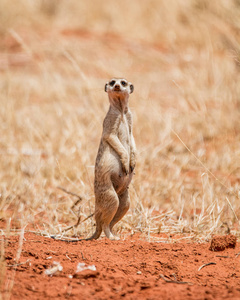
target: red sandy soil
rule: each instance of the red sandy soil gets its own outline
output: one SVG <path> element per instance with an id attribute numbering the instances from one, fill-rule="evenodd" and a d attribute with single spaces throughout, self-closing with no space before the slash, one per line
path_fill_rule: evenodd
<path id="1" fill-rule="evenodd" d="M 122 299 L 240 299 L 240 254 L 240 246 L 238 242 L 235 248 L 227 248 L 223 251 L 214 252 L 209 250 L 210 243 L 204 243 L 180 242 L 172 244 L 161 242 L 149 242 L 145 240 L 141 240 L 139 236 L 134 235 L 126 240 L 112 241 L 103 238 L 96 241 L 65 242 L 58 241 L 31 233 L 25 233 L 23 242 L 21 255 L 17 265 L 15 260 L 19 246 L 19 236 L 12 236 L 5 239 L 5 264 L 7 268 L 5 286 L 9 286 L 14 282 L 11 299 Z M 78 262 L 96 266 L 96 271 L 86 270 L 76 273 Z M 46 275 L 45 271 L 49 269 L 53 271 L 54 262 L 59 262 L 63 269 L 51 275 Z"/>

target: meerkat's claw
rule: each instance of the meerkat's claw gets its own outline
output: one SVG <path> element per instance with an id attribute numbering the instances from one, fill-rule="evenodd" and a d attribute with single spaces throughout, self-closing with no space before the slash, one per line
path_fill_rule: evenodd
<path id="1" fill-rule="evenodd" d="M 125 174 L 127 176 L 129 172 L 123 167 L 122 170 L 123 174 Z M 121 177 L 121 176 L 120 175 L 120 177 Z"/>

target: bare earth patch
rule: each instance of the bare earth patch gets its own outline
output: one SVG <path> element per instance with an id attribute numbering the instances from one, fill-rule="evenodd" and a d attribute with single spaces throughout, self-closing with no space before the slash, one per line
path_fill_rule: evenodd
<path id="1" fill-rule="evenodd" d="M 142 241 L 137 234 L 124 241 L 110 241 L 104 238 L 97 241 L 85 241 L 69 243 L 55 240 L 30 233 L 25 233 L 23 241 L 22 253 L 20 259 L 16 264 L 15 258 L 19 247 L 19 236 L 12 236 L 5 240 L 6 244 L 5 253 L 5 261 L 7 268 L 6 284 L 11 285 L 11 279 L 15 281 L 12 293 L 11 299 L 36 299 L 51 298 L 64 299 L 68 298 L 75 299 L 201 299 L 222 299 L 227 298 L 236 299 L 240 297 L 240 255 L 240 246 L 238 242 L 235 249 L 229 248 L 221 252 L 214 252 L 209 250 L 209 243 L 202 244 L 181 242 L 173 244 Z M 83 263 L 85 270 L 77 272 L 78 263 Z"/>

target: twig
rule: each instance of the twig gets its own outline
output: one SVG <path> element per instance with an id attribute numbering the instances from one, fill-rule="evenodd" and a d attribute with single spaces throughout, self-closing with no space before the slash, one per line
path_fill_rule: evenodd
<path id="1" fill-rule="evenodd" d="M 85 258 L 81 250 L 80 252 L 83 260 L 85 260 Z"/>
<path id="2" fill-rule="evenodd" d="M 60 186 L 57 187 L 57 188 L 65 192 L 66 193 L 76 197 L 80 199 L 78 200 L 82 200 L 82 197 L 77 194 L 67 190 L 64 188 Z"/>
<path id="3" fill-rule="evenodd" d="M 80 224 L 84 222 L 88 219 L 92 217 L 95 213 L 90 214 L 88 217 L 87 217 L 81 222 L 80 223 L 81 219 L 81 216 L 79 217 L 76 224 L 69 227 L 63 230 L 63 232 L 66 232 L 70 230 L 71 229 L 75 228 Z"/>
<path id="4" fill-rule="evenodd" d="M 211 262 L 209 263 L 204 264 L 200 267 L 199 267 L 198 271 L 199 271 L 203 268 L 210 265 L 216 265 L 216 263 L 215 262 Z"/>
<path id="5" fill-rule="evenodd" d="M 75 228 L 80 224 L 81 216 L 79 216 L 79 217 L 76 224 L 69 227 L 63 230 L 63 232 L 66 232 L 70 230 L 71 229 Z"/>
<path id="6" fill-rule="evenodd" d="M 85 221 L 94 216 L 95 213 L 93 213 L 91 214 L 82 221 L 81 223 L 85 222 Z"/>
<path id="7" fill-rule="evenodd" d="M 160 276 L 165 282 L 170 283 L 182 284 L 186 284 L 193 285 L 193 283 L 189 282 L 180 281 L 167 279 L 163 274 L 160 274 Z"/>
<path id="8" fill-rule="evenodd" d="M 24 262 L 16 264 L 10 265 L 6 265 L 6 267 L 14 267 L 22 265 L 27 263 L 32 260 L 29 259 Z"/>
<path id="9" fill-rule="evenodd" d="M 239 251 L 236 255 L 237 258 L 240 254 L 240 253 Z"/>
<path id="10" fill-rule="evenodd" d="M 67 238 L 63 237 L 58 239 L 56 235 L 51 235 L 50 237 L 56 240 L 71 242 L 75 242 L 85 240 L 85 239 L 72 238 L 68 237 Z M 96 213 L 92 213 L 81 222 L 80 223 L 81 217 L 79 217 L 77 223 L 75 225 L 71 226 L 70 227 L 65 229 L 65 230 L 62 231 L 65 232 L 71 229 L 76 227 L 81 223 L 82 223 L 94 215 Z"/>
<path id="11" fill-rule="evenodd" d="M 229 256 L 216 255 L 216 257 L 227 258 L 229 258 Z"/>
<path id="12" fill-rule="evenodd" d="M 70 195 L 77 197 L 79 199 L 72 205 L 71 209 L 72 209 L 82 201 L 84 199 L 79 195 L 77 194 L 67 190 L 64 188 L 60 186 L 57 187 L 57 188 Z"/>
<path id="13" fill-rule="evenodd" d="M 71 206 L 71 210 L 72 209 L 79 204 L 82 200 L 83 199 L 79 199 Z M 79 197 L 80 197 L 80 196 L 79 195 Z"/>

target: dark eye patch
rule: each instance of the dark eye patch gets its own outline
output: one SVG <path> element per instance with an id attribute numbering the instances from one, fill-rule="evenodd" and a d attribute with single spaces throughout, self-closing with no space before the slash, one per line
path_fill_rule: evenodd
<path id="1" fill-rule="evenodd" d="M 128 84 L 124 81 L 121 81 L 122 86 L 126 86 Z"/>
<path id="2" fill-rule="evenodd" d="M 110 81 L 109 84 L 110 86 L 114 86 L 114 85 L 116 81 L 114 80 Z"/>

